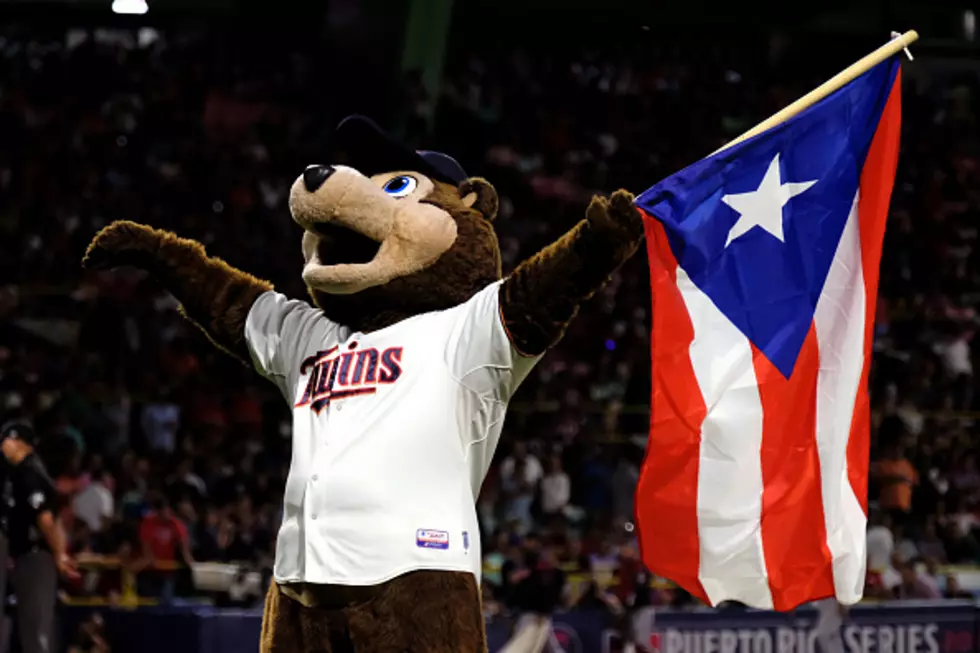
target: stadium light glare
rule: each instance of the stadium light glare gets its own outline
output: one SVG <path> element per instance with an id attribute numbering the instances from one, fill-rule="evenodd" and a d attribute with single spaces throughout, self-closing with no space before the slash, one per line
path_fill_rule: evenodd
<path id="1" fill-rule="evenodd" d="M 119 14 L 126 14 L 141 15 L 147 13 L 149 8 L 146 0 L 113 0 L 112 7 L 112 12 Z"/>

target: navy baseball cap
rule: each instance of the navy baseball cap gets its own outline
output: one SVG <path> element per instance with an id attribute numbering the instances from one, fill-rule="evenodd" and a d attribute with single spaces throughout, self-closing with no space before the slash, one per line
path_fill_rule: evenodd
<path id="1" fill-rule="evenodd" d="M 26 422 L 20 421 L 12 421 L 4 424 L 0 429 L 0 442 L 9 438 L 18 439 L 30 445 L 34 445 L 36 438 L 35 431 L 31 425 Z"/>
<path id="2" fill-rule="evenodd" d="M 384 172 L 404 170 L 418 171 L 433 179 L 456 185 L 467 179 L 468 175 L 457 161 L 448 155 L 433 151 L 413 150 L 389 135 L 370 119 L 360 115 L 351 115 L 341 121 L 336 130 L 336 145 L 347 154 L 348 164 L 363 174 L 370 176 Z"/>

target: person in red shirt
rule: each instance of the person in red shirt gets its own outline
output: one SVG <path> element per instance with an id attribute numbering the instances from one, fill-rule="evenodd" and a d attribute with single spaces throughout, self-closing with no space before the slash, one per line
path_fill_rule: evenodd
<path id="1" fill-rule="evenodd" d="M 176 570 L 181 562 L 189 566 L 193 561 L 190 550 L 189 536 L 185 524 L 174 514 L 166 497 L 158 493 L 151 501 L 152 510 L 143 517 L 138 531 L 144 557 L 153 571 L 154 589 L 165 599 L 171 598 L 173 594 Z"/>

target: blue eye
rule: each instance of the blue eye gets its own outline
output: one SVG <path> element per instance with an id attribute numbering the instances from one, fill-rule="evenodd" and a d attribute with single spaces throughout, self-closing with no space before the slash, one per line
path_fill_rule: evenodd
<path id="1" fill-rule="evenodd" d="M 409 195 L 416 189 L 418 184 L 416 179 L 410 176 L 400 175 L 391 179 L 384 184 L 383 189 L 386 193 L 393 197 L 399 198 Z"/>

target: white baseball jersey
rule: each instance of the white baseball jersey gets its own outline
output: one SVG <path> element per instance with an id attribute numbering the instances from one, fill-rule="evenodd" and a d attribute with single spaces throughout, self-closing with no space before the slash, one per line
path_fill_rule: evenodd
<path id="1" fill-rule="evenodd" d="M 499 316 L 498 281 L 455 308 L 416 316 L 372 333 L 359 333 L 330 321 L 315 307 L 270 291 L 259 297 L 248 314 L 245 335 L 256 369 L 276 384 L 293 407 L 293 457 L 284 495 L 284 514 L 277 541 L 274 575 L 277 581 L 366 585 L 377 584 L 415 569 L 466 571 L 480 578 L 481 556 L 475 501 L 498 442 L 508 401 L 539 357 L 524 357 L 513 348 Z"/>

